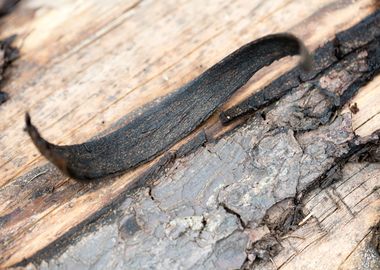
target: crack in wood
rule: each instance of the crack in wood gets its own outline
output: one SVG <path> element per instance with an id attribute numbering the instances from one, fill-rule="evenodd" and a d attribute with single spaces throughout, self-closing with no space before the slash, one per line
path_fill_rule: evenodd
<path id="1" fill-rule="evenodd" d="M 341 261 L 340 266 L 344 264 L 357 249 L 360 245 L 372 232 L 372 230 L 370 230 L 367 234 L 363 236 L 361 240 L 357 242 L 357 244 L 355 246 L 342 262 Z"/>

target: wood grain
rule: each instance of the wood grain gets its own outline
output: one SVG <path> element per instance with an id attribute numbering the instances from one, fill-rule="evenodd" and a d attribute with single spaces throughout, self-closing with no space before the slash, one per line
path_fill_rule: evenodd
<path id="1" fill-rule="evenodd" d="M 380 264 L 377 257 L 367 253 L 372 248 L 371 241 L 375 227 L 379 223 L 380 204 L 379 195 L 375 189 L 378 182 L 380 164 L 355 164 L 351 163 L 344 166 L 343 181 L 335 184 L 326 189 L 317 189 L 312 192 L 304 199 L 305 207 L 309 213 L 300 228 L 282 237 L 283 250 L 274 259 L 273 263 L 269 262 L 259 265 L 256 269 L 340 269 L 344 270 L 353 269 L 376 269 Z"/>
<path id="2" fill-rule="evenodd" d="M 0 232 L 1 255 L 0 260 L 1 267 L 10 266 L 31 256 L 94 215 L 125 193 L 133 182 L 159 163 L 165 162 L 173 151 L 201 132 L 197 130 L 167 153 L 149 163 L 121 176 L 98 184 L 83 186 L 61 175 L 40 156 L 23 130 L 23 119 L 26 109 L 34 115 L 34 121 L 48 140 L 58 144 L 68 144 L 84 142 L 100 133 L 107 132 L 130 120 L 137 109 L 168 94 L 195 77 L 238 47 L 254 39 L 270 33 L 289 31 L 301 38 L 312 51 L 332 38 L 338 32 L 348 28 L 373 12 L 374 2 L 369 0 L 351 1 L 338 1 L 330 0 L 301 2 L 288 0 L 268 1 L 210 1 L 205 9 L 204 1 L 106 1 L 79 1 L 69 0 L 56 5 L 50 1 L 26 1 L 12 14 L 2 22 L 2 35 L 19 33 L 18 43 L 21 48 L 21 57 L 15 64 L 11 79 L 4 89 L 12 98 L 0 107 L 2 118 L 0 125 L 0 187 L 0 223 L 6 221 Z M 380 128 L 377 111 L 368 111 L 363 104 L 370 102 L 375 107 L 378 98 L 376 92 L 379 82 L 378 78 L 367 85 L 358 96 L 359 113 L 353 117 L 361 135 L 367 135 Z M 276 64 L 276 70 L 267 69 L 253 77 L 249 84 L 233 97 L 223 108 L 229 108 L 295 65 L 297 59 L 288 59 Z M 220 136 L 233 127 L 222 127 L 215 115 L 203 127 L 211 138 Z"/>

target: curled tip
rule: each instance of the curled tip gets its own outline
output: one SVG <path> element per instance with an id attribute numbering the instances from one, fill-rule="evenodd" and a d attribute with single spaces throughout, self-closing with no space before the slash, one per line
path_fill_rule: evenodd
<path id="1" fill-rule="evenodd" d="M 70 176 L 67 170 L 66 161 L 64 157 L 60 152 L 59 150 L 59 146 L 54 145 L 45 140 L 40 134 L 38 130 L 31 122 L 31 118 L 28 112 L 26 112 L 25 115 L 25 121 L 26 125 L 25 130 L 29 135 L 33 143 L 43 156 L 44 156 L 60 169 L 63 172 Z"/>
<path id="2" fill-rule="evenodd" d="M 311 54 L 309 52 L 307 48 L 301 39 L 294 35 L 290 33 L 281 33 L 272 35 L 277 37 L 284 38 L 297 49 L 290 54 L 291 55 L 297 54 L 301 57 L 299 65 L 304 71 L 308 72 L 312 70 L 313 62 L 313 58 Z"/>

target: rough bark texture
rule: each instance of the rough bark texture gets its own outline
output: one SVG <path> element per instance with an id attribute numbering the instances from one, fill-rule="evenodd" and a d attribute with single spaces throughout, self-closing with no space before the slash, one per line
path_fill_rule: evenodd
<path id="1" fill-rule="evenodd" d="M 378 12 L 365 22 L 368 35 L 361 35 L 362 31 L 350 35 L 338 34 L 339 43 L 328 42 L 339 32 L 349 29 L 374 11 L 374 2 L 312 1 L 302 9 L 297 2 L 264 4 L 241 1 L 239 6 L 214 7 L 214 15 L 221 11 L 239 14 L 222 32 L 247 31 L 252 35 L 251 21 L 279 16 L 293 10 L 305 12 L 305 16 L 284 30 L 290 29 L 303 38 L 311 49 L 320 48 L 315 56 L 322 68 L 308 77 L 298 78 L 281 99 L 255 114 L 224 127 L 220 124 L 217 113 L 198 130 L 152 162 L 118 178 L 83 186 L 65 177 L 39 157 L 35 160 L 33 149 L 20 134 L 23 113 L 15 106 L 34 90 L 38 90 L 29 105 L 40 112 L 37 119 L 53 139 L 60 140 L 84 140 L 101 131 L 113 130 L 135 116 L 120 117 L 127 113 L 125 105 L 108 99 L 93 109 L 82 104 L 71 112 L 66 117 L 67 109 L 54 112 L 60 128 L 72 121 L 71 130 L 58 129 L 54 123 L 42 123 L 50 119 L 49 106 L 67 102 L 63 98 L 56 103 L 55 98 L 71 94 L 84 99 L 94 81 L 101 85 L 98 77 L 91 77 L 99 67 L 121 68 L 117 61 L 126 48 L 113 55 L 111 49 L 125 30 L 122 22 L 140 22 L 143 17 L 153 21 L 155 15 L 149 11 L 157 9 L 159 19 L 172 7 L 169 0 L 165 7 L 152 3 L 132 3 L 125 6 L 126 14 L 112 22 L 114 27 L 109 35 L 97 32 L 89 37 L 89 42 L 70 49 L 56 45 L 54 51 L 33 51 L 33 39 L 25 42 L 26 55 L 20 59 L 18 72 L 30 80 L 29 85 L 21 87 L 15 82 L 14 102 L 6 102 L 0 108 L 8 116 L 7 123 L 18 118 L 21 123 L 2 127 L 5 133 L 0 141 L 4 146 L 0 195 L 0 243 L 2 252 L 0 262 L 2 267 L 13 266 L 44 269 L 147 269 L 151 268 L 218 269 L 379 269 L 379 231 L 380 211 L 379 188 L 380 167 L 378 162 L 379 98 L 379 60 L 378 27 L 371 28 L 369 21 L 378 19 Z M 284 60 L 277 65 L 274 73 L 267 69 L 254 78 L 253 83 L 234 97 L 223 109 L 230 107 L 266 84 L 281 85 L 285 77 L 275 79 L 293 66 Z M 197 47 L 181 40 L 172 57 L 189 61 L 205 59 L 204 51 L 196 50 L 195 59 L 191 53 L 184 58 L 175 54 L 183 50 L 193 51 Z M 160 89 L 169 88 L 161 76 L 161 60 L 151 61 L 145 74 L 157 78 Z M 109 120 L 122 119 L 98 128 L 84 123 L 94 114 Z M 203 18 L 198 21 L 218 24 L 209 14 L 202 13 L 203 8 L 182 20 L 197 21 L 196 13 Z M 182 75 L 189 72 L 174 60 L 163 73 Z M 110 81 L 106 81 L 107 91 L 122 101 L 122 86 L 109 87 Z M 142 90 L 132 94 L 138 108 L 147 102 Z M 153 92 L 157 84 L 141 83 L 154 98 L 168 92 Z M 223 57 L 224 53 L 212 54 L 213 48 L 205 55 L 213 57 L 202 64 L 208 65 Z M 102 20 L 109 20 L 108 16 L 90 21 L 94 29 L 103 29 Z M 75 66 L 90 62 L 79 77 L 73 77 Z M 50 67 L 42 72 L 37 67 L 25 73 L 28 62 Z M 110 51 L 104 59 L 94 60 L 99 54 L 99 45 Z M 69 86 L 68 93 L 55 94 L 54 86 Z M 314 29 L 316 23 L 324 29 L 318 32 L 304 31 L 299 29 Z M 78 33 L 74 32 L 65 38 L 74 43 Z M 218 40 L 217 45 L 232 40 L 229 36 Z M 271 18 L 264 29 L 274 31 L 269 25 L 276 24 Z M 188 40 L 202 39 L 199 35 L 191 35 Z M 97 95 L 87 97 L 94 103 L 98 98 Z M 114 17 L 120 8 L 108 12 Z M 102 112 L 101 106 L 115 106 Z M 53 81 L 58 74 L 64 82 Z M 172 89 L 183 81 L 174 81 Z M 136 58 L 137 64 L 145 62 Z M 85 6 L 92 11 L 99 9 Z M 13 139 L 22 138 L 16 144 Z"/>

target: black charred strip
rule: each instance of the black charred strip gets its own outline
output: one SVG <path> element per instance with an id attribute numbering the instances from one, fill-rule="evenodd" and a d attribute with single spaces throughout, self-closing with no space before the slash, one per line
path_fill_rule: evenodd
<path id="1" fill-rule="evenodd" d="M 35 145 L 44 156 L 70 177 L 80 180 L 88 180 L 118 174 L 154 158 L 190 133 L 205 120 L 238 89 L 246 83 L 254 73 L 263 67 L 269 65 L 274 61 L 289 55 L 301 54 L 304 66 L 310 65 L 310 58 L 302 42 L 292 35 L 288 34 L 277 34 L 267 36 L 247 44 L 231 54 L 196 78 L 167 97 L 161 102 L 133 120 L 125 126 L 103 137 L 82 144 L 67 146 L 59 146 L 49 143 L 42 138 L 35 127 L 31 123 L 29 115 L 26 116 L 26 128 Z"/>
<path id="2" fill-rule="evenodd" d="M 321 72 L 352 52 L 372 42 L 380 37 L 380 9 L 373 14 L 362 21 L 358 24 L 347 30 L 337 34 L 335 38 L 327 43 L 322 47 L 317 49 L 313 54 L 314 55 L 312 71 L 308 73 L 303 73 L 299 66 L 286 73 L 260 91 L 255 93 L 241 103 L 227 110 L 220 115 L 220 119 L 224 125 L 231 121 L 242 116 L 256 111 L 278 100 L 303 82 L 308 81 L 314 78 Z M 373 48 L 369 57 L 369 61 L 376 62 L 375 64 L 369 63 L 374 70 L 378 64 L 379 50 Z M 347 100 L 347 96 L 352 96 L 348 91 L 346 96 L 342 97 L 342 106 Z M 362 84 L 372 78 L 374 74 L 370 73 L 369 78 L 363 78 Z"/>

